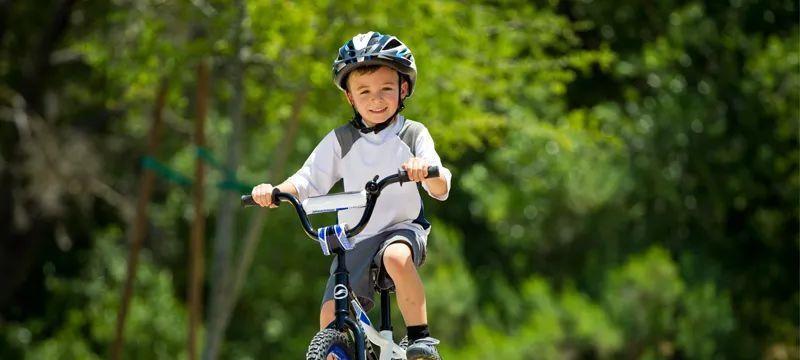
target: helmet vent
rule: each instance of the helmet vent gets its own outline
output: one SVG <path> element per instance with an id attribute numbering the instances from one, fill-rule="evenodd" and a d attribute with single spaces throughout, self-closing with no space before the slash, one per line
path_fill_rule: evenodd
<path id="1" fill-rule="evenodd" d="M 398 40 L 393 38 L 384 46 L 384 49 L 392 49 L 394 48 L 402 45 Z"/>

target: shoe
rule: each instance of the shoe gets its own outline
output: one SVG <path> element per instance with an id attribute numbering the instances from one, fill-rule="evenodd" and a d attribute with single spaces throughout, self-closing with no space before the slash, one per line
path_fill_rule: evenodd
<path id="1" fill-rule="evenodd" d="M 436 347 L 441 341 L 431 337 L 426 337 L 417 340 L 410 344 L 406 350 L 406 356 L 408 360 L 441 360 Z"/>

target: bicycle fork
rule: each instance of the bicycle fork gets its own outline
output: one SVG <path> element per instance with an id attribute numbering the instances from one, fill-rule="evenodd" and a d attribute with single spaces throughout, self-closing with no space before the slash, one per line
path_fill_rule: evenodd
<path id="1" fill-rule="evenodd" d="M 359 324 L 349 318 L 349 306 L 348 299 L 352 296 L 348 287 L 349 281 L 349 273 L 346 267 L 345 251 L 338 247 L 333 250 L 337 257 L 337 267 L 334 274 L 335 281 L 335 285 L 333 293 L 335 304 L 335 328 L 341 331 L 349 327 L 353 336 L 356 360 L 366 360 L 366 356 L 365 335 Z"/>
<path id="2" fill-rule="evenodd" d="M 380 348 L 380 355 L 379 360 L 405 360 L 406 358 L 404 349 L 394 343 L 391 322 L 391 312 L 388 291 L 381 291 L 381 331 L 376 331 L 366 313 L 355 298 L 351 300 L 355 315 L 357 320 L 363 329 L 366 336 L 370 342 L 376 345 Z"/>

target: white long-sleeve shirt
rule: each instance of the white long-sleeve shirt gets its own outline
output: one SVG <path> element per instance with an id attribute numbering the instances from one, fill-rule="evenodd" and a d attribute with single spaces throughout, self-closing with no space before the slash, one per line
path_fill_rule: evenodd
<path id="1" fill-rule="evenodd" d="M 442 166 L 441 160 L 435 149 L 433 140 L 425 125 L 398 115 L 397 120 L 387 128 L 377 133 L 362 133 L 349 123 L 334 130 L 326 135 L 309 156 L 302 167 L 287 180 L 297 189 L 300 200 L 326 194 L 337 181 L 343 179 L 345 192 L 363 190 L 366 183 L 378 175 L 380 179 L 392 174 L 396 174 L 401 165 L 412 157 L 424 158 L 430 166 L 439 166 L 440 174 L 447 182 L 445 195 L 435 197 L 423 182 L 422 186 L 427 193 L 439 200 L 445 200 L 449 194 L 452 174 L 448 169 Z M 371 218 L 365 229 L 352 240 L 355 244 L 363 239 L 388 230 L 407 229 L 415 231 L 423 240 L 427 238 L 430 226 L 423 214 L 421 198 L 415 182 L 401 184 L 392 184 L 384 188 L 377 202 Z M 364 208 L 342 210 L 338 213 L 339 223 L 355 226 L 362 216 Z"/>

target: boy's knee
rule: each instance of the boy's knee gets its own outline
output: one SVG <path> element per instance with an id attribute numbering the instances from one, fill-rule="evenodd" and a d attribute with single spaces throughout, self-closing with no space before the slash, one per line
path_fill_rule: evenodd
<path id="1" fill-rule="evenodd" d="M 321 308 L 320 315 L 320 329 L 326 328 L 335 318 L 335 304 L 334 300 L 329 300 L 324 302 Z"/>
<path id="2" fill-rule="evenodd" d="M 404 268 L 413 267 L 413 255 L 411 249 L 407 244 L 401 242 L 397 242 L 388 246 L 384 252 L 383 257 L 383 263 L 387 270 L 390 274 Z"/>

